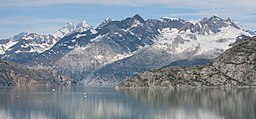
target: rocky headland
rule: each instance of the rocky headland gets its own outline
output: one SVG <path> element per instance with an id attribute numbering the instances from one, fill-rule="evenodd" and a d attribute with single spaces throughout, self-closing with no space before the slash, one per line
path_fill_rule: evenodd
<path id="1" fill-rule="evenodd" d="M 191 87 L 222 87 L 245 86 L 256 86 L 256 37 L 254 37 L 236 44 L 231 48 L 225 51 L 222 55 L 218 57 L 212 62 L 205 65 L 195 66 L 186 68 L 178 67 L 171 67 L 163 68 L 151 71 L 147 71 L 139 74 L 134 75 L 133 77 L 116 85 L 117 88 L 147 88 L 164 87 L 171 88 L 186 87 L 184 88 Z"/>

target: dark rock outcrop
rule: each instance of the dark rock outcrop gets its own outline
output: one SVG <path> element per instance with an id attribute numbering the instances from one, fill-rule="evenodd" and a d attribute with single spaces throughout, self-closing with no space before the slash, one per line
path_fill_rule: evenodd
<path id="1" fill-rule="evenodd" d="M 220 56 L 216 58 L 213 62 L 206 65 L 190 67 L 188 68 L 174 67 L 170 67 L 152 71 L 147 71 L 143 73 L 138 74 L 127 80 L 118 84 L 115 86 L 119 88 L 132 87 L 167 87 L 171 88 L 182 87 L 220 87 L 243 86 L 255 86 L 256 84 L 256 37 L 252 38 L 242 42 L 235 45 L 231 48 L 226 51 Z"/>
<path id="2" fill-rule="evenodd" d="M 15 63 L 11 63 L 0 61 L 0 86 L 30 86 L 49 85 L 67 85 L 71 84 L 71 82 L 68 77 L 65 76 L 59 73 L 56 69 L 49 67 L 27 67 L 27 66 Z"/>

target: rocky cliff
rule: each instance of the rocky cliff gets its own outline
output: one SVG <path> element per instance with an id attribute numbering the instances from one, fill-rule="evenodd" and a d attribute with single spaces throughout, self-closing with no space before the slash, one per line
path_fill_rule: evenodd
<path id="1" fill-rule="evenodd" d="M 55 69 L 48 67 L 28 67 L 20 64 L 14 63 L 9 63 L 1 61 L 0 62 L 0 86 L 29 86 L 48 85 L 67 85 L 71 84 L 69 78 L 61 74 Z"/>
<path id="2" fill-rule="evenodd" d="M 152 71 L 147 71 L 143 73 L 135 75 L 131 78 L 123 82 L 119 83 L 116 87 L 120 88 L 129 87 L 167 87 L 171 88 L 182 87 L 219 87 L 242 86 L 255 86 L 256 84 L 256 36 L 250 39 L 242 42 L 235 45 L 231 48 L 227 50 L 220 56 L 216 58 L 213 62 L 206 65 L 197 66 L 185 68 L 177 67 L 169 67 L 156 70 Z"/>

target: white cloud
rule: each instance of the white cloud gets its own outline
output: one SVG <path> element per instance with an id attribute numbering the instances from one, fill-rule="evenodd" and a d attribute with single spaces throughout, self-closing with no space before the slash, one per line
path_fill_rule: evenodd
<path id="1" fill-rule="evenodd" d="M 87 4 L 106 5 L 134 5 L 138 6 L 149 5 L 163 5 L 173 7 L 183 7 L 181 8 L 187 7 L 191 7 L 210 8 L 232 8 L 237 7 L 237 9 L 242 8 L 248 8 L 255 9 L 256 1 L 254 0 L 0 0 L 0 5 L 1 7 L 10 6 L 40 6 L 56 4 Z"/>
<path id="2" fill-rule="evenodd" d="M 201 12 L 193 13 L 185 13 L 186 15 L 197 16 L 199 15 L 204 16 L 211 14 L 230 16 L 230 15 L 235 16 L 235 14 L 239 15 L 243 14 L 251 14 L 255 13 L 256 9 L 256 0 L 0 0 L 0 7 L 21 6 L 44 6 L 51 5 L 68 4 L 75 5 L 73 4 L 96 5 L 112 5 L 133 6 L 145 6 L 149 5 L 153 6 L 156 5 L 164 7 L 175 8 L 188 9 L 197 10 Z"/>
<path id="3" fill-rule="evenodd" d="M 0 18 L 0 23 L 0 27 L 2 25 L 4 24 L 2 24 L 1 23 L 4 23 L 5 26 L 6 25 L 11 24 L 9 25 L 22 24 L 20 25 L 25 24 L 51 24 L 62 23 L 66 23 L 66 22 L 71 20 L 72 19 L 60 18 L 43 18 L 39 17 L 27 16 L 11 16 L 13 17 L 8 17 Z"/>

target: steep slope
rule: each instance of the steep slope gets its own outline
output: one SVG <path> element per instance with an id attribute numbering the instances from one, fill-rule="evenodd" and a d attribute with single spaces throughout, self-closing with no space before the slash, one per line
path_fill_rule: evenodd
<path id="1" fill-rule="evenodd" d="M 28 86 L 47 85 L 70 85 L 71 83 L 70 79 L 60 73 L 55 69 L 47 67 L 28 67 L 20 64 L 14 63 L 9 63 L 1 61 L 0 62 L 0 86 Z"/>
<path id="2" fill-rule="evenodd" d="M 152 71 L 147 71 L 143 73 L 136 75 L 129 79 L 117 85 L 117 87 L 121 88 L 126 87 L 168 87 L 172 88 L 181 87 L 195 87 L 224 86 L 255 86 L 256 82 L 255 77 L 256 79 L 256 49 L 255 51 L 256 43 L 256 36 L 250 39 L 242 42 L 235 45 L 231 48 L 224 52 L 224 54 L 218 57 L 211 63 L 207 65 L 202 66 L 198 66 L 186 68 L 174 67 L 170 67 Z"/>
<path id="3" fill-rule="evenodd" d="M 242 36 L 251 37 L 252 35 L 239 25 L 230 19 L 222 19 L 216 16 L 209 18 L 205 18 L 197 23 L 193 23 L 180 19 L 173 19 L 166 17 L 164 17 L 159 20 L 152 19 L 144 20 L 139 14 L 120 21 L 118 21 L 107 19 L 96 28 L 91 28 L 77 32 L 73 32 L 66 35 L 50 49 L 42 53 L 33 59 L 30 63 L 32 65 L 55 66 L 61 71 L 70 76 L 76 80 L 83 80 L 87 83 L 101 82 L 110 82 L 114 83 L 119 80 L 123 80 L 128 77 L 137 72 L 163 67 L 175 61 L 187 59 L 211 59 L 215 58 L 221 54 L 235 43 L 244 39 Z"/>
<path id="4" fill-rule="evenodd" d="M 2 49 L 1 54 L 0 56 L 2 60 L 9 61 L 17 62 L 21 63 L 25 63 L 29 61 L 39 54 L 51 48 L 60 38 L 53 35 L 47 34 L 48 35 L 43 34 L 31 33 L 22 33 L 17 36 L 19 37 L 12 37 L 15 39 L 12 39 L 0 40 Z"/>

